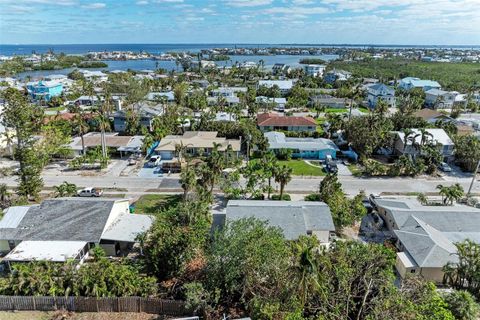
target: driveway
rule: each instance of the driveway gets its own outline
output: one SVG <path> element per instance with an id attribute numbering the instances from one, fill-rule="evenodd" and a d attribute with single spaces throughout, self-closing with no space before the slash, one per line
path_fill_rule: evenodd
<path id="1" fill-rule="evenodd" d="M 145 165 L 139 170 L 139 171 L 137 174 L 138 177 L 145 178 L 162 178 L 163 176 L 163 174 L 161 168 L 157 167 L 149 167 Z"/>
<path id="2" fill-rule="evenodd" d="M 337 161 L 338 175 L 339 176 L 352 176 L 352 174 L 348 167 L 342 163 L 338 163 Z"/>

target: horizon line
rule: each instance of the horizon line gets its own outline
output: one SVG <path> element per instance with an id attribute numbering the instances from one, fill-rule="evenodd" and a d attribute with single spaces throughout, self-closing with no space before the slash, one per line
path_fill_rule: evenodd
<path id="1" fill-rule="evenodd" d="M 366 47 L 371 46 L 380 47 L 384 46 L 386 47 L 391 46 L 414 47 L 430 46 L 435 47 L 475 47 L 480 46 L 480 44 L 402 44 L 362 43 L 305 43 L 295 42 L 289 43 L 245 42 L 170 42 L 160 43 L 147 42 L 143 43 L 133 42 L 121 42 L 117 43 L 113 42 L 100 42 L 96 43 L 0 43 L 0 46 L 44 45 L 53 45 L 51 46 L 60 45 L 279 45 L 320 46 L 364 46 Z"/>

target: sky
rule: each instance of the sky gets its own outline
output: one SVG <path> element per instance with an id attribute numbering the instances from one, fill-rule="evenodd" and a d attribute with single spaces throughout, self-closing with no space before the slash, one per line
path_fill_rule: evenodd
<path id="1" fill-rule="evenodd" d="M 480 45 L 480 0 L 242 0 L 0 0 L 0 44 L 50 44 L 117 43 L 274 43 L 349 44 L 460 45 Z"/>

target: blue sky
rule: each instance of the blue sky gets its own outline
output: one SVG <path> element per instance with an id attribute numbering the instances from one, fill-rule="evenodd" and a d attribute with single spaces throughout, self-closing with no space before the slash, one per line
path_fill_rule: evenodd
<path id="1" fill-rule="evenodd" d="M 480 0 L 276 0 L 0 0 L 0 44 L 31 43 L 57 44 L 66 43 L 315 43 L 398 44 L 480 44 Z"/>

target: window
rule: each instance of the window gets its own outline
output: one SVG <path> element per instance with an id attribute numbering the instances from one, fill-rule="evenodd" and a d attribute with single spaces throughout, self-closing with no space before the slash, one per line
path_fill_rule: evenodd
<path id="1" fill-rule="evenodd" d="M 411 273 L 413 274 L 417 272 L 416 271 L 415 269 L 411 269 L 410 272 Z"/>

